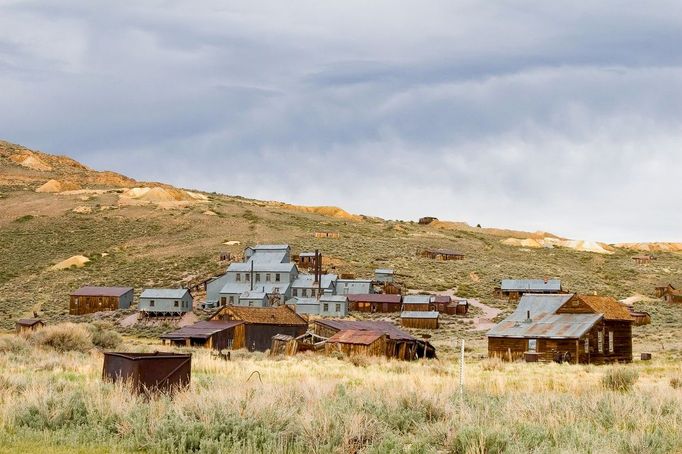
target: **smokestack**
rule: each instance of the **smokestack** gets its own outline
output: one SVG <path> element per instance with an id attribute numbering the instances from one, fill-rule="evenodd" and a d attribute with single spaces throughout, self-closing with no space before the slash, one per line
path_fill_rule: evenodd
<path id="1" fill-rule="evenodd" d="M 321 296 L 321 292 L 322 293 L 321 289 L 321 285 L 322 265 L 322 256 L 321 252 L 319 252 L 316 261 L 318 265 L 318 300 Z"/>

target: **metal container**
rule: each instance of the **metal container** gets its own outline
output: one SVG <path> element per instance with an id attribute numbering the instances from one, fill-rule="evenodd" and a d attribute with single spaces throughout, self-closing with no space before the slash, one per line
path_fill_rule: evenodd
<path id="1" fill-rule="evenodd" d="M 130 383 L 137 392 L 143 393 L 158 392 L 169 393 L 189 386 L 191 375 L 191 354 L 180 354 L 164 352 L 144 353 L 110 352 L 104 352 L 103 379 L 115 382 L 122 380 Z"/>

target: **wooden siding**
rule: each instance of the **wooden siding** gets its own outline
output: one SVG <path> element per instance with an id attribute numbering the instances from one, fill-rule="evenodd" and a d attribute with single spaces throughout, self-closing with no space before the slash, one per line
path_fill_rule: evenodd
<path id="1" fill-rule="evenodd" d="M 431 311 L 436 310 L 434 304 L 428 303 L 403 303 L 403 311 Z"/>
<path id="2" fill-rule="evenodd" d="M 409 328 L 422 329 L 439 329 L 439 322 L 437 318 L 401 318 L 401 326 Z"/>
<path id="3" fill-rule="evenodd" d="M 355 344 L 335 342 L 327 342 L 324 347 L 327 355 L 335 353 L 341 353 L 346 356 L 385 356 L 387 351 L 387 336 L 383 335 L 375 341 L 368 345 L 360 344 Z"/>
<path id="4" fill-rule="evenodd" d="M 119 309 L 120 301 L 120 297 L 114 296 L 72 296 L 70 298 L 69 315 L 80 315 L 104 311 L 114 311 Z"/>
<path id="5" fill-rule="evenodd" d="M 382 313 L 401 312 L 402 303 L 361 302 L 349 302 L 349 310 L 352 311 L 362 312 L 377 313 Z"/>

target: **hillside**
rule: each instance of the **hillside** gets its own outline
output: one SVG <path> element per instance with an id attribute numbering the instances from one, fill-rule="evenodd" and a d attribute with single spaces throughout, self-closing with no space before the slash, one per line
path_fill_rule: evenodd
<path id="1" fill-rule="evenodd" d="M 131 285 L 138 291 L 147 286 L 175 286 L 197 283 L 220 272 L 226 265 L 218 260 L 222 251 L 240 255 L 245 244 L 289 242 L 295 252 L 320 248 L 338 272 L 369 276 L 376 267 L 391 267 L 401 274 L 405 284 L 412 289 L 444 290 L 456 288 L 460 296 L 480 298 L 484 303 L 509 308 L 492 299 L 491 291 L 502 278 L 560 277 L 569 291 L 612 295 L 620 299 L 637 295 L 653 297 L 653 286 L 659 282 L 682 282 L 682 254 L 661 248 L 652 266 L 637 266 L 631 258 L 635 251 L 611 247 L 608 255 L 583 252 L 566 247 L 528 247 L 503 244 L 504 238 L 524 236 L 523 232 L 476 228 L 459 223 L 437 223 L 425 226 L 413 222 L 390 221 L 349 214 L 335 207 L 301 207 L 234 196 L 187 191 L 159 183 L 140 182 L 112 172 L 97 172 L 70 159 L 33 151 L 0 141 L 0 301 L 3 328 L 11 328 L 13 320 L 39 309 L 47 319 L 77 319 L 68 315 L 68 292 L 84 284 Z M 465 261 L 437 262 L 415 256 L 417 251 L 425 247 L 452 248 L 466 253 Z M 677 324 L 678 314 L 653 302 L 637 305 L 660 315 L 663 323 Z M 315 239 L 315 231 L 340 232 L 340 239 Z M 76 266 L 59 271 L 53 267 L 78 255 Z M 526 239 L 543 238 L 562 240 L 543 232 L 526 235 Z M 639 332 L 657 337 L 657 328 L 652 324 Z M 466 323 L 453 328 L 466 333 Z M 467 334 L 482 341 L 482 333 Z M 52 187 L 53 192 L 44 192 L 49 181 Z"/>

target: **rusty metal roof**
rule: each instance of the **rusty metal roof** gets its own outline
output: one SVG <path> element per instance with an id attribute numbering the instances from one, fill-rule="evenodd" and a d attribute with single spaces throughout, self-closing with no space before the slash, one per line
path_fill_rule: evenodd
<path id="1" fill-rule="evenodd" d="M 549 279 L 546 281 L 543 279 L 506 279 L 501 281 L 501 289 L 504 291 L 523 291 L 527 292 L 540 291 L 561 291 L 561 281 L 557 279 Z"/>
<path id="2" fill-rule="evenodd" d="M 133 288 L 129 287 L 107 287 L 85 286 L 71 293 L 71 296 L 98 296 L 115 297 L 119 297 L 133 290 Z"/>
<path id="3" fill-rule="evenodd" d="M 340 331 L 347 330 L 374 331 L 382 332 L 388 334 L 391 340 L 398 340 L 415 341 L 417 339 L 400 329 L 391 322 L 383 321 L 353 320 L 321 319 L 323 320 L 315 320 L 314 323 L 333 329 Z"/>
<path id="4" fill-rule="evenodd" d="M 240 320 L 248 324 L 263 324 L 289 326 L 308 326 L 307 320 L 297 314 L 294 309 L 288 306 L 268 307 L 262 308 L 256 307 L 234 306 L 222 306 L 211 316 L 211 320 L 227 319 Z"/>
<path id="5" fill-rule="evenodd" d="M 329 338 L 327 342 L 332 343 L 356 344 L 363 345 L 369 345 L 386 335 L 386 333 L 379 331 L 372 331 L 348 329 L 350 330 L 343 330 L 338 332 Z"/>
<path id="6" fill-rule="evenodd" d="M 206 339 L 219 332 L 225 330 L 230 329 L 243 323 L 242 321 L 227 321 L 218 320 L 214 321 L 200 321 L 192 325 L 185 326 L 177 330 L 160 336 L 163 339 L 171 339 L 175 340 L 179 339 L 196 338 Z"/>
<path id="7" fill-rule="evenodd" d="M 592 326 L 602 318 L 602 314 L 556 314 L 557 310 L 574 296 L 570 294 L 525 294 L 521 299 L 517 308 L 513 313 L 487 333 L 488 337 L 544 338 L 561 339 L 571 339 L 580 337 L 592 328 Z M 530 319 L 527 318 L 530 312 Z"/>
<path id="8" fill-rule="evenodd" d="M 444 303 L 448 304 L 452 301 L 452 297 L 448 295 L 434 295 L 432 299 L 434 303 L 440 303 L 438 304 Z"/>
<path id="9" fill-rule="evenodd" d="M 351 294 L 347 295 L 349 302 L 358 302 L 381 303 L 393 303 L 397 304 L 401 303 L 402 299 L 402 295 L 392 294 Z"/>

